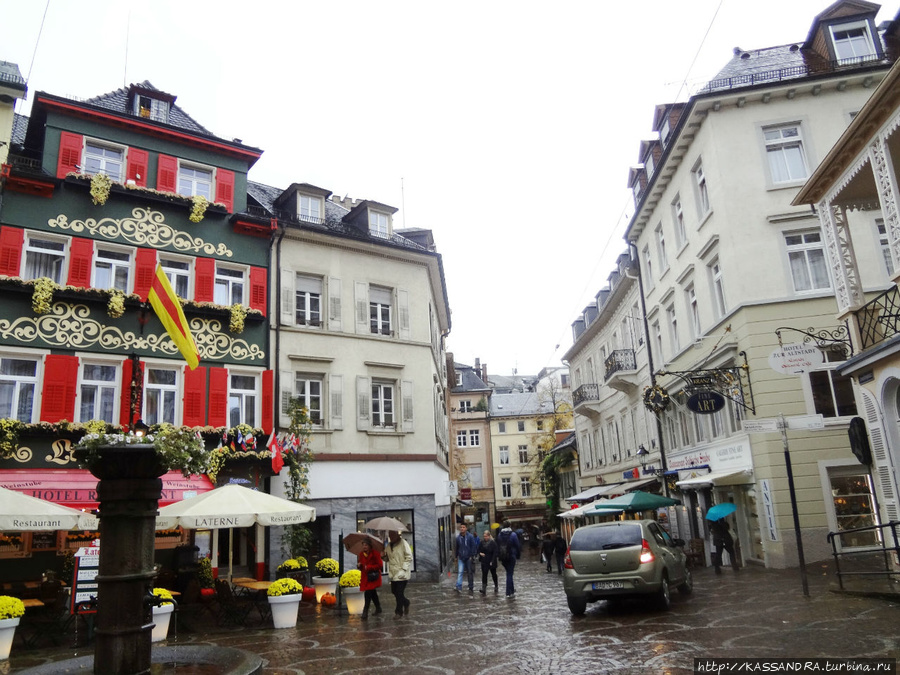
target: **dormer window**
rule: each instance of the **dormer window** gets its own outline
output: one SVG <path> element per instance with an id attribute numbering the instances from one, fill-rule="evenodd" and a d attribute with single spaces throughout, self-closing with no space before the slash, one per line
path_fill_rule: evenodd
<path id="1" fill-rule="evenodd" d="M 168 119 L 169 102 L 156 99 L 143 95 L 138 95 L 134 97 L 134 114 L 138 116 L 160 122 L 167 123 Z"/>
<path id="2" fill-rule="evenodd" d="M 318 223 L 323 222 L 322 211 L 322 199 L 319 197 L 299 194 L 299 218 L 304 221 Z"/>
<path id="3" fill-rule="evenodd" d="M 645 162 L 645 169 L 648 179 L 653 176 L 654 168 L 654 163 L 652 150 L 647 156 Z"/>
<path id="4" fill-rule="evenodd" d="M 387 214 L 369 210 L 369 231 L 370 235 L 385 238 L 389 238 L 389 216 Z"/>
<path id="5" fill-rule="evenodd" d="M 659 131 L 660 140 L 664 147 L 667 143 L 670 131 L 669 119 L 666 117 L 663 122 L 661 127 Z"/>
<path id="6" fill-rule="evenodd" d="M 843 63 L 858 61 L 862 61 L 877 54 L 867 21 L 862 21 L 849 24 L 843 24 L 830 27 L 836 60 Z"/>

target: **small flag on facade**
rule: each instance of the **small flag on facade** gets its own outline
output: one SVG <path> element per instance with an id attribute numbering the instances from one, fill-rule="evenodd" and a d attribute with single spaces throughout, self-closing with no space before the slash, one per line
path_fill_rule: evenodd
<path id="1" fill-rule="evenodd" d="M 266 446 L 271 450 L 272 469 L 275 474 L 279 474 L 284 465 L 282 454 L 282 450 L 276 436 L 275 432 L 273 431 Z"/>
<path id="2" fill-rule="evenodd" d="M 165 328 L 170 338 L 177 347 L 186 361 L 190 370 L 196 369 L 199 363 L 199 353 L 183 311 L 181 304 L 159 263 L 158 263 L 153 281 L 148 295 L 148 299 L 157 316 Z"/>

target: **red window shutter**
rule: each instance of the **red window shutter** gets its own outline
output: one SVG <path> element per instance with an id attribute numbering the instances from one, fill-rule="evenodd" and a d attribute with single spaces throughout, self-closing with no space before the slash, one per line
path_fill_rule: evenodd
<path id="1" fill-rule="evenodd" d="M 209 372 L 208 420 L 208 425 L 216 427 L 227 427 L 228 370 L 225 368 L 216 368 L 210 367 Z"/>
<path id="2" fill-rule="evenodd" d="M 274 370 L 267 370 L 262 373 L 262 389 L 261 410 L 262 422 L 261 427 L 265 434 L 271 434 L 274 427 Z"/>
<path id="3" fill-rule="evenodd" d="M 206 397 L 206 367 L 198 367 L 193 370 L 185 367 L 184 375 L 183 424 L 188 427 L 205 426 L 206 422 L 206 411 L 205 407 Z"/>
<path id="4" fill-rule="evenodd" d="M 234 187 L 235 177 L 234 172 L 217 167 L 216 172 L 216 182 L 215 201 L 219 203 L 224 204 L 227 208 L 228 212 L 233 212 L 234 192 Z"/>
<path id="5" fill-rule="evenodd" d="M 196 276 L 195 281 L 195 296 L 194 300 L 198 302 L 214 302 L 215 268 L 215 260 L 210 258 L 196 258 L 194 263 Z"/>
<path id="6" fill-rule="evenodd" d="M 63 420 L 74 421 L 76 389 L 78 372 L 78 357 L 52 354 L 45 356 L 42 393 L 41 413 L 40 417 L 41 421 L 54 423 Z"/>
<path id="7" fill-rule="evenodd" d="M 138 248 L 135 257 L 136 265 L 135 276 L 134 293 L 140 295 L 141 299 L 146 301 L 148 296 L 149 290 L 154 278 L 157 264 L 157 254 L 156 249 Z"/>
<path id="8" fill-rule="evenodd" d="M 78 172 L 81 161 L 83 145 L 83 138 L 81 135 L 63 131 L 60 136 L 60 141 L 58 159 L 57 178 L 65 178 L 68 173 Z"/>
<path id="9" fill-rule="evenodd" d="M 89 288 L 91 284 L 91 268 L 94 246 L 94 242 L 90 239 L 73 237 L 70 244 L 69 253 L 69 264 L 67 285 Z"/>
<path id="10" fill-rule="evenodd" d="M 12 277 L 19 277 L 20 273 L 22 252 L 24 241 L 24 230 L 19 228 L 4 226 L 0 230 L 0 274 Z"/>
<path id="11" fill-rule="evenodd" d="M 160 191 L 173 193 L 177 192 L 177 177 L 178 167 L 177 158 L 160 154 L 158 157 L 158 168 L 156 189 Z"/>
<path id="12" fill-rule="evenodd" d="M 127 163 L 126 180 L 134 180 L 137 186 L 146 187 L 147 182 L 148 160 L 148 152 L 134 148 L 129 148 L 127 152 Z"/>
<path id="13" fill-rule="evenodd" d="M 120 411 L 120 423 L 124 428 L 129 429 L 133 421 L 130 416 L 130 400 L 133 369 L 132 359 L 124 359 L 122 370 L 122 381 Z M 135 411 L 135 415 L 139 417 L 140 411 L 139 409 Z"/>
<path id="14" fill-rule="evenodd" d="M 250 300 L 249 304 L 250 308 L 259 310 L 266 316 L 267 300 L 267 271 L 265 268 L 251 267 L 249 276 L 250 282 Z"/>

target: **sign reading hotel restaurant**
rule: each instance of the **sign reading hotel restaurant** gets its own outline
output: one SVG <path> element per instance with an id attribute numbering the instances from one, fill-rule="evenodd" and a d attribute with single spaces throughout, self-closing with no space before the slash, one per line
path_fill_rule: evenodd
<path id="1" fill-rule="evenodd" d="M 824 353 L 814 345 L 795 343 L 784 345 L 772 352 L 769 358 L 769 366 L 777 372 L 784 375 L 795 375 L 804 373 L 821 366 L 824 361 Z"/>
<path id="2" fill-rule="evenodd" d="M 720 393 L 712 391 L 701 391 L 690 396 L 687 401 L 687 408 L 697 414 L 713 414 L 721 410 L 725 407 L 725 398 Z"/>

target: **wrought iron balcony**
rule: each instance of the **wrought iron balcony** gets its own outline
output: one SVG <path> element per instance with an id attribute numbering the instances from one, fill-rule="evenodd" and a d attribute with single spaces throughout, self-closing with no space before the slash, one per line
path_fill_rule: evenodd
<path id="1" fill-rule="evenodd" d="M 861 339 L 861 350 L 867 349 L 897 334 L 900 330 L 900 291 L 896 285 L 877 297 L 855 312 L 856 319 Z"/>
<path id="2" fill-rule="evenodd" d="M 636 370 L 635 352 L 631 349 L 626 349 L 622 350 L 615 350 L 605 359 L 605 376 L 607 380 L 616 373 L 623 371 L 627 371 L 631 372 Z"/>
<path id="3" fill-rule="evenodd" d="M 585 384 L 578 388 L 573 395 L 573 401 L 576 408 L 583 403 L 590 402 L 599 401 L 599 384 Z"/>

